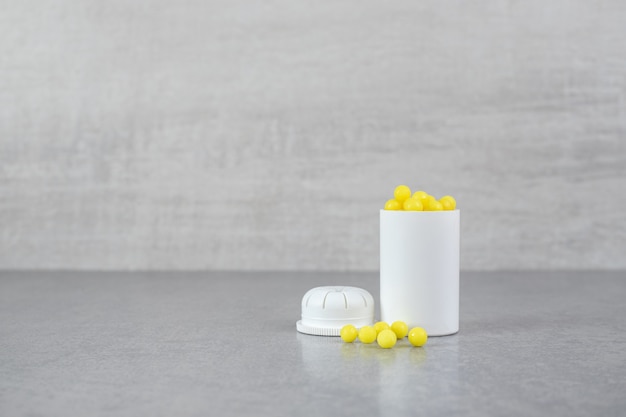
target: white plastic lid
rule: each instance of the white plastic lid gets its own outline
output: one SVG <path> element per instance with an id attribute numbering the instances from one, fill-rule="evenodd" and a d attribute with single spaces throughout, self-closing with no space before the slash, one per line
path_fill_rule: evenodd
<path id="1" fill-rule="evenodd" d="M 351 324 L 358 328 L 364 326 L 374 324 L 374 299 L 369 292 L 361 288 L 345 286 L 325 286 L 311 289 L 304 296 L 302 300 L 302 317 L 296 324 L 297 330 L 302 333 L 324 336 L 339 336 L 341 328 L 347 324 Z"/>

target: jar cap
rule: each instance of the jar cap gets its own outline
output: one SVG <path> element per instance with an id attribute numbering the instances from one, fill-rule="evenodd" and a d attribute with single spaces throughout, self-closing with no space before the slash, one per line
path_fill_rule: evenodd
<path id="1" fill-rule="evenodd" d="M 340 336 L 340 330 L 344 325 L 351 324 L 358 328 L 364 326 L 374 324 L 374 299 L 369 292 L 361 288 L 346 286 L 324 286 L 314 288 L 308 291 L 302 299 L 302 317 L 296 324 L 297 330 L 302 333 L 324 336 Z"/>

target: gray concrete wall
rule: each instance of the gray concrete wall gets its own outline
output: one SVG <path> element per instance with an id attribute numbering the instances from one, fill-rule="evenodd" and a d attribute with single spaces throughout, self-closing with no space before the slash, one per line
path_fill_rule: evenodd
<path id="1" fill-rule="evenodd" d="M 372 270 L 378 269 L 378 212 L 396 184 L 403 183 L 437 194 L 455 194 L 462 210 L 462 268 L 467 269 L 551 269 L 626 268 L 626 3 L 620 0 L 604 1 L 373 1 L 95 1 L 61 0 L 2 2 L 0 22 L 0 268 L 133 269 L 333 269 Z"/>

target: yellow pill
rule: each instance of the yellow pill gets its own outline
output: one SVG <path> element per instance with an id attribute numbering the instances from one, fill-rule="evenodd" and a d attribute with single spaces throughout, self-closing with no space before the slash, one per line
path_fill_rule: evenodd
<path id="1" fill-rule="evenodd" d="M 413 194 L 412 198 L 414 198 L 418 200 L 423 204 L 424 204 L 426 198 L 427 198 L 428 195 L 429 194 L 424 191 L 417 191 Z"/>
<path id="2" fill-rule="evenodd" d="M 366 344 L 370 344 L 374 342 L 376 340 L 377 334 L 376 330 L 371 326 L 365 326 L 360 329 L 358 333 L 358 337 L 361 342 L 362 343 Z"/>
<path id="3" fill-rule="evenodd" d="M 401 339 L 407 336 L 408 332 L 408 326 L 405 322 L 401 321 L 394 321 L 391 326 L 391 330 L 395 333 L 398 339 Z"/>
<path id="4" fill-rule="evenodd" d="M 358 334 L 358 330 L 353 325 L 349 324 L 344 326 L 343 326 L 340 332 L 341 339 L 345 342 L 347 343 L 351 343 L 357 338 Z"/>
<path id="5" fill-rule="evenodd" d="M 424 211 L 426 211 L 430 210 L 430 203 L 437 200 L 431 195 L 427 195 L 422 201 Z"/>
<path id="6" fill-rule="evenodd" d="M 444 210 L 455 210 L 456 206 L 456 201 L 452 196 L 448 195 L 446 195 L 439 200 L 442 204 L 444 208 Z"/>
<path id="7" fill-rule="evenodd" d="M 405 211 L 422 211 L 423 207 L 420 201 L 414 198 L 410 198 L 406 200 L 405 200 L 403 204 L 403 207 Z"/>
<path id="8" fill-rule="evenodd" d="M 420 347 L 426 344 L 428 337 L 427 333 L 424 329 L 419 327 L 415 327 L 410 330 L 408 334 L 408 338 L 410 343 L 415 346 Z"/>
<path id="9" fill-rule="evenodd" d="M 442 211 L 443 209 L 443 204 L 436 200 L 432 200 L 434 201 L 430 201 L 428 207 L 428 211 Z"/>
<path id="10" fill-rule="evenodd" d="M 391 210 L 395 211 L 398 210 L 402 210 L 402 206 L 400 202 L 394 199 L 391 199 L 387 201 L 384 208 L 386 210 Z"/>
<path id="11" fill-rule="evenodd" d="M 388 329 L 390 328 L 389 324 L 383 321 L 380 321 L 374 324 L 374 329 L 375 329 L 377 334 L 378 334 L 383 330 Z"/>
<path id="12" fill-rule="evenodd" d="M 396 344 L 397 338 L 396 334 L 392 330 L 388 329 L 384 329 L 378 334 L 377 339 L 379 346 L 386 349 L 391 348 Z"/>
<path id="13" fill-rule="evenodd" d="M 444 211 L 449 211 L 454 210 L 453 205 L 453 204 L 450 200 L 441 198 L 439 201 L 441 204 Z"/>
<path id="14" fill-rule="evenodd" d="M 394 192 L 394 196 L 397 201 L 402 202 L 411 197 L 411 191 L 409 187 L 405 185 L 400 185 L 395 188 Z"/>

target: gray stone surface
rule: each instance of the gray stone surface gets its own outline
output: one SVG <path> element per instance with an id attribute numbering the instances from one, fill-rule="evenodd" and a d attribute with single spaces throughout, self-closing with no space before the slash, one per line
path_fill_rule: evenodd
<path id="1" fill-rule="evenodd" d="M 626 261 L 626 167 L 626 2 L 577 0 L 450 3 L 436 0 L 360 1 L 169 1 L 24 0 L 5 5 L 0 16 L 0 269 L 242 269 L 377 270 L 377 212 L 397 184 L 407 183 L 438 195 L 454 194 L 463 210 L 463 269 L 625 269 Z"/>
<path id="2" fill-rule="evenodd" d="M 86 416 L 257 415 L 280 416 L 307 415 L 487 415 L 612 416 L 626 413 L 626 283 L 624 272 L 462 273 L 461 330 L 457 335 L 430 339 L 424 348 L 411 348 L 404 341 L 390 351 L 362 344 L 345 345 L 339 339 L 299 335 L 295 329 L 302 295 L 312 286 L 349 284 L 366 288 L 379 300 L 376 273 L 224 273 L 159 273 L 1 272 L 0 281 L 0 416 Z"/>

